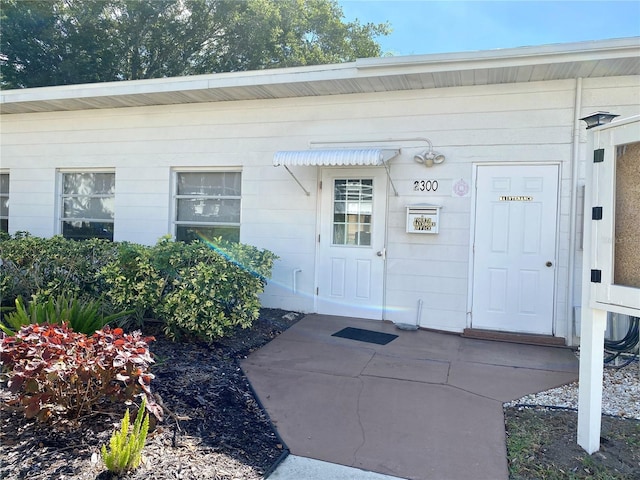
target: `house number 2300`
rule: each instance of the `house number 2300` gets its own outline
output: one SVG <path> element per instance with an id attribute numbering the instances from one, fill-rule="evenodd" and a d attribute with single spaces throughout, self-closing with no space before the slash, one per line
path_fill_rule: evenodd
<path id="1" fill-rule="evenodd" d="M 438 180 L 415 180 L 414 183 L 414 191 L 437 191 L 438 187 Z"/>

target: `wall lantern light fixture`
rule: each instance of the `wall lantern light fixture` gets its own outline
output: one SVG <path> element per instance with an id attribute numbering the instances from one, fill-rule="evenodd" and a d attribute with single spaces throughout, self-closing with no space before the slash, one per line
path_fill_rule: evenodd
<path id="1" fill-rule="evenodd" d="M 442 154 L 434 151 L 432 143 L 427 139 L 423 139 L 428 143 L 429 149 L 421 153 L 414 155 L 414 160 L 419 163 L 423 164 L 427 167 L 431 167 L 435 164 L 442 164 L 445 160 L 445 156 Z"/>
<path id="2" fill-rule="evenodd" d="M 609 113 L 609 112 L 598 111 L 580 119 L 580 120 L 584 121 L 587 125 L 586 129 L 590 129 L 598 126 L 603 125 L 610 123 L 613 119 L 619 115 Z"/>

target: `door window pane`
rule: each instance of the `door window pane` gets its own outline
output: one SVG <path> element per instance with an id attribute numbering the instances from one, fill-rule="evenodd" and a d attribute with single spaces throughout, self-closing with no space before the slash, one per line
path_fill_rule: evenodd
<path id="1" fill-rule="evenodd" d="M 332 244 L 339 245 L 371 246 L 371 234 L 373 195 L 373 179 L 335 179 L 334 184 L 333 221 L 333 235 Z"/>

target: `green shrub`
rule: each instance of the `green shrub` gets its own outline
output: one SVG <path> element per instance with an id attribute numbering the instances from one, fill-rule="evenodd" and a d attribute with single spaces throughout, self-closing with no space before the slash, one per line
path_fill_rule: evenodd
<path id="1" fill-rule="evenodd" d="M 15 300 L 16 309 L 12 312 L 4 314 L 0 328 L 9 335 L 14 335 L 22 326 L 30 324 L 59 324 L 67 322 L 73 331 L 90 335 L 110 323 L 126 317 L 130 312 L 121 312 L 106 316 L 101 310 L 101 303 L 94 300 L 82 300 L 64 295 L 59 295 L 56 299 L 50 298 L 45 302 L 31 301 L 26 307 L 21 296 Z"/>
<path id="2" fill-rule="evenodd" d="M 258 318 L 260 305 L 259 295 L 264 289 L 267 277 L 263 273 L 270 274 L 275 256 L 272 252 L 245 245 L 232 245 L 220 242 L 214 247 L 200 243 L 178 246 L 184 253 L 178 257 L 167 257 L 182 260 L 170 262 L 170 269 L 164 268 L 171 281 L 159 307 L 159 316 L 165 321 L 165 333 L 171 336 L 187 333 L 209 340 L 221 337 L 235 327 L 248 327 Z"/>
<path id="3" fill-rule="evenodd" d="M 129 430 L 129 409 L 127 409 L 121 424 L 120 430 L 113 433 L 110 439 L 108 452 L 105 444 L 101 449 L 101 456 L 108 470 L 117 475 L 121 475 L 138 467 L 141 462 L 141 456 L 142 450 L 145 444 L 149 426 L 149 415 L 145 413 L 145 402 L 144 397 L 131 432 Z"/>
<path id="4" fill-rule="evenodd" d="M 99 298 L 104 287 L 99 274 L 102 267 L 116 255 L 117 249 L 114 243 L 101 239 L 92 239 L 84 241 L 71 241 L 58 236 L 46 239 L 32 236 L 24 232 L 20 232 L 11 237 L 3 237 L 0 241 L 0 297 L 4 306 L 12 306 L 18 297 L 42 302 L 62 294 L 70 296 Z"/>
<path id="5" fill-rule="evenodd" d="M 162 237 L 154 247 L 148 247 L 126 242 L 114 243 L 103 240 L 70 241 L 58 236 L 46 240 L 20 233 L 12 238 L 0 240 L 0 293 L 4 305 L 13 304 L 17 298 L 21 297 L 41 305 L 63 293 L 71 297 L 91 298 L 101 302 L 105 311 L 131 311 L 139 327 L 145 317 L 152 317 L 163 322 L 168 335 L 192 334 L 207 339 L 218 338 L 235 326 L 249 327 L 257 317 L 259 310 L 259 296 L 263 291 L 276 257 L 272 252 L 247 245 L 227 243 L 219 239 L 205 243 L 190 243 L 174 242 L 168 237 Z"/>
<path id="6" fill-rule="evenodd" d="M 125 402 L 142 393 L 148 398 L 148 407 L 159 419 L 163 413 L 151 396 L 150 385 L 153 376 L 148 370 L 153 360 L 148 349 L 148 343 L 153 337 L 142 337 L 140 333 L 125 334 L 121 328 L 112 329 L 107 326 L 90 336 L 72 331 L 67 324 L 57 325 L 41 325 L 33 324 L 22 327 L 16 335 L 2 338 L 0 353 L 0 361 L 7 374 L 9 391 L 18 395 L 14 403 L 22 407 L 26 417 L 46 421 L 56 416 L 79 416 L 85 412 L 91 412 L 99 405 Z"/>
<path id="7" fill-rule="evenodd" d="M 105 285 L 104 295 L 115 309 L 132 311 L 138 326 L 142 324 L 144 317 L 154 316 L 154 310 L 161 300 L 166 282 L 158 268 L 152 262 L 155 253 L 152 248 L 127 242 L 117 244 L 117 255 L 101 269 L 100 275 Z"/>

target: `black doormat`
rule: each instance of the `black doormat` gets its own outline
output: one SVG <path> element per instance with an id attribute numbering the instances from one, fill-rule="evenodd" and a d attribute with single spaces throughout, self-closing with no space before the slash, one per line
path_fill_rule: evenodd
<path id="1" fill-rule="evenodd" d="M 399 336 L 385 333 L 351 327 L 347 327 L 333 334 L 332 336 L 350 339 L 370 343 L 381 345 L 385 345 Z"/>

